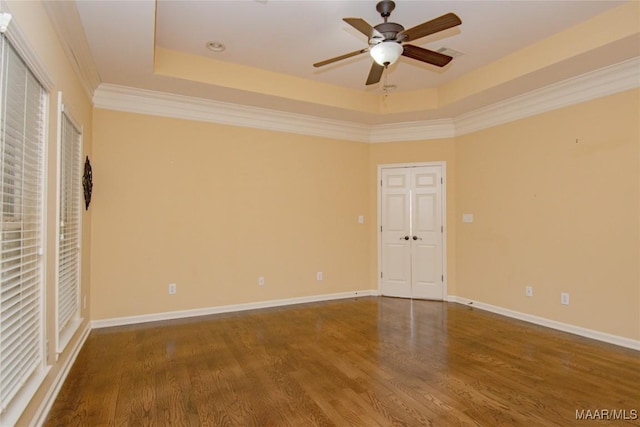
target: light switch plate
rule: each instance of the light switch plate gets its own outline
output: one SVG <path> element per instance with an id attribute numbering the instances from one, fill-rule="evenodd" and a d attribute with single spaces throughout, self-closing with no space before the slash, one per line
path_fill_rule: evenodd
<path id="1" fill-rule="evenodd" d="M 463 213 L 462 218 L 463 223 L 472 223 L 473 221 L 473 214 L 467 213 Z"/>

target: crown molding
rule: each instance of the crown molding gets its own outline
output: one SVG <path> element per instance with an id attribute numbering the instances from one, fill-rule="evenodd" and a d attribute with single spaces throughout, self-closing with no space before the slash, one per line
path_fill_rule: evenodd
<path id="1" fill-rule="evenodd" d="M 64 1 L 44 1 L 42 3 L 56 33 L 67 58 L 87 95 L 91 98 L 95 90 L 101 82 L 101 80 L 85 35 L 83 27 L 74 2 Z"/>
<path id="2" fill-rule="evenodd" d="M 453 120 L 447 119 L 417 122 L 410 122 L 380 125 L 368 125 L 351 122 L 319 118 L 314 116 L 283 112 L 261 108 L 209 100 L 148 90 L 108 84 L 100 84 L 93 97 L 94 106 L 98 108 L 175 118 L 208 122 L 236 126 L 354 141 L 372 143 L 449 138 L 455 136 Z"/>
<path id="3" fill-rule="evenodd" d="M 434 139 L 451 138 L 455 136 L 455 129 L 454 120 L 450 119 L 435 120 L 415 122 L 406 122 L 371 126 L 370 131 L 369 142 L 374 143 L 380 143 L 396 141 L 410 141 L 430 139 Z"/>
<path id="4" fill-rule="evenodd" d="M 229 125 L 316 136 L 365 142 L 369 142 L 369 126 L 355 123 L 320 118 L 300 114 L 283 112 L 261 108 L 209 100 L 142 89 L 106 84 L 101 84 L 95 92 L 93 98 L 94 106 L 98 108 L 175 118 L 208 122 Z"/>
<path id="5" fill-rule="evenodd" d="M 640 87 L 640 56 L 556 83 L 461 115 L 454 119 L 456 135 L 462 135 L 565 107 L 620 92 Z"/>
<path id="6" fill-rule="evenodd" d="M 254 107 L 108 84 L 100 84 L 93 94 L 94 107 L 98 108 L 245 127 L 369 143 L 376 143 L 451 138 L 605 96 L 640 87 L 640 56 L 632 59 L 556 83 L 461 115 L 454 118 L 378 125 L 369 125 Z"/>

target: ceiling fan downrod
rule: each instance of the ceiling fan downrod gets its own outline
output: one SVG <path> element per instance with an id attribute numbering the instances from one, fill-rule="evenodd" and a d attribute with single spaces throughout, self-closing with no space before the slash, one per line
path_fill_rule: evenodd
<path id="1" fill-rule="evenodd" d="M 390 0 L 384 0 L 377 3 L 376 8 L 376 9 L 384 20 L 385 24 L 386 23 L 388 18 L 391 14 L 391 13 L 395 8 L 395 2 Z"/>

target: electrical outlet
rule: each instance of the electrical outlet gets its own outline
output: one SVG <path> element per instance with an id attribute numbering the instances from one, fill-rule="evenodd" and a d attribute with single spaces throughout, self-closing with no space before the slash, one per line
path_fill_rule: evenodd
<path id="1" fill-rule="evenodd" d="M 172 295 L 176 294 L 176 284 L 172 283 L 168 285 L 168 292 L 171 296 Z"/>
<path id="2" fill-rule="evenodd" d="M 569 293 L 561 293 L 561 304 L 565 305 L 569 305 L 570 298 Z"/>
<path id="3" fill-rule="evenodd" d="M 258 285 L 260 286 L 264 286 L 265 284 L 265 278 L 262 276 L 261 275 L 258 279 Z"/>
<path id="4" fill-rule="evenodd" d="M 528 297 L 532 297 L 533 295 L 533 290 L 532 286 L 526 286 L 525 291 L 526 296 Z"/>
<path id="5" fill-rule="evenodd" d="M 321 272 L 317 272 L 316 279 L 317 277 L 317 281 L 322 281 L 323 279 L 323 273 Z"/>

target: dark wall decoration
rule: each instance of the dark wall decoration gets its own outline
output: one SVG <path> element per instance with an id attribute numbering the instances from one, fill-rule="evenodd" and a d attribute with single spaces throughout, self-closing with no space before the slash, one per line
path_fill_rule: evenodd
<path id="1" fill-rule="evenodd" d="M 89 158 L 87 155 L 84 167 L 83 183 L 85 204 L 85 209 L 88 210 L 89 205 L 91 201 L 92 189 L 93 187 L 92 170 Z"/>

